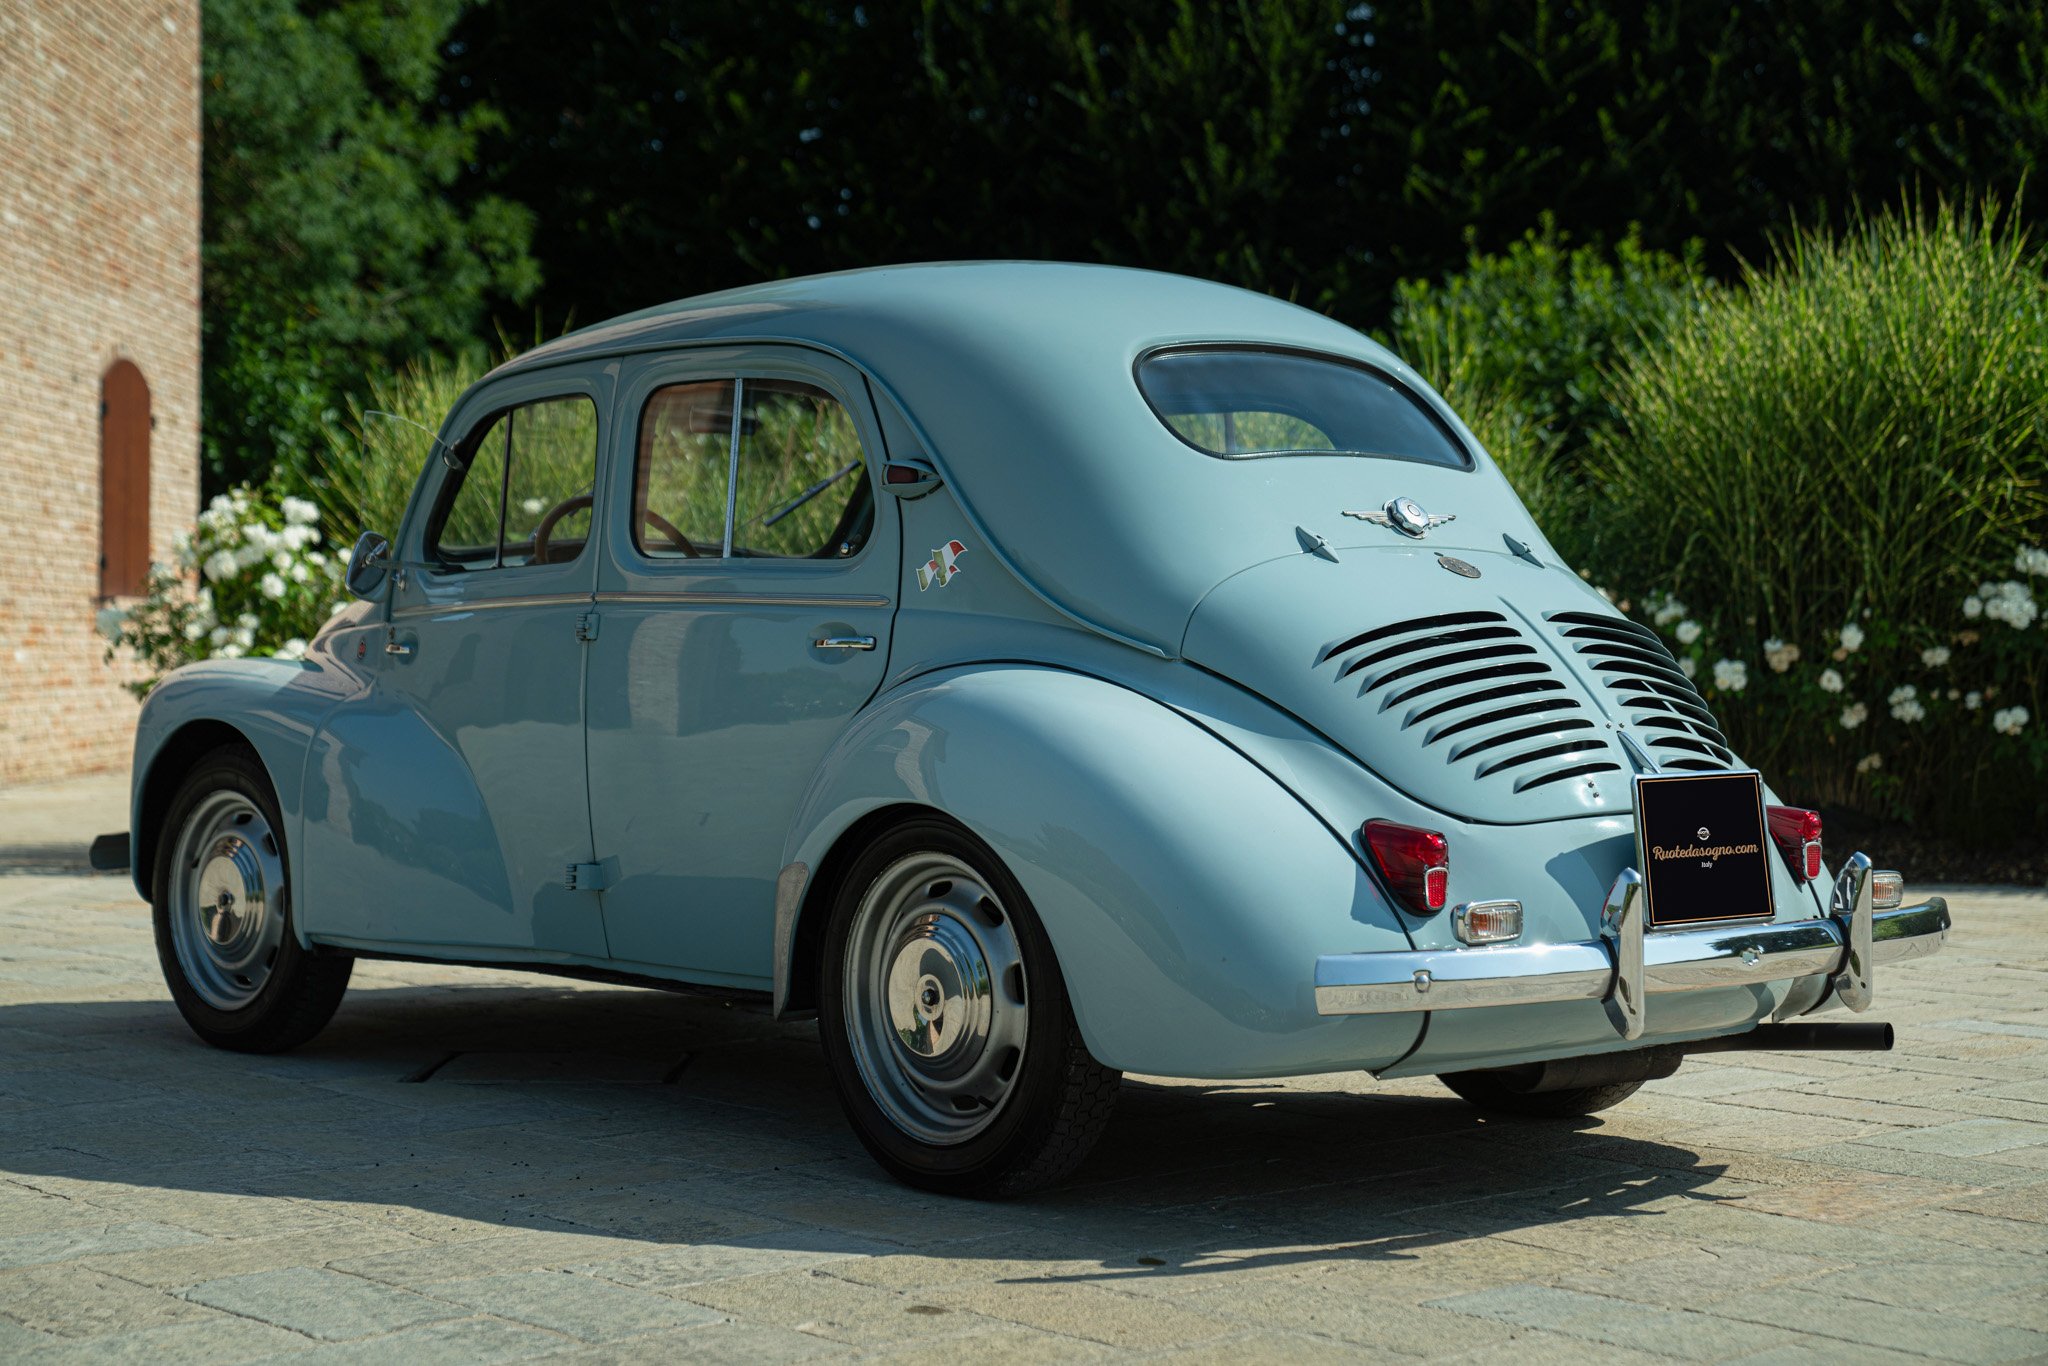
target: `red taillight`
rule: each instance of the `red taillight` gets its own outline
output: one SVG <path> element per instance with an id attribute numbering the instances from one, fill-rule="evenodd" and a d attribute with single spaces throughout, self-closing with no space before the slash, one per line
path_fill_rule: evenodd
<path id="1" fill-rule="evenodd" d="M 1366 822 L 1361 832 L 1391 890 L 1412 911 L 1426 915 L 1443 910 L 1447 902 L 1448 866 L 1448 843 L 1441 833 L 1376 819 Z"/>
<path id="2" fill-rule="evenodd" d="M 1822 820 L 1818 811 L 1780 806 L 1768 806 L 1767 821 L 1772 838 L 1782 851 L 1795 876 L 1802 881 L 1814 881 L 1822 875 Z"/>

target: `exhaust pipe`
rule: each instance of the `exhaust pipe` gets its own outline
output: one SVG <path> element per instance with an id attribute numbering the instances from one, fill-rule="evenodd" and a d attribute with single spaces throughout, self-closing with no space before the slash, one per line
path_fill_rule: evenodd
<path id="1" fill-rule="evenodd" d="M 1745 1033 L 1696 1041 L 1678 1046 L 1687 1054 L 1746 1051 L 1891 1051 L 1894 1045 L 1894 1033 L 1892 1024 L 1869 1022 L 1822 1023 L 1792 1022 L 1777 1024 L 1763 1024 Z"/>
<path id="2" fill-rule="evenodd" d="M 1505 1090 L 1523 1095 L 1663 1079 L 1673 1075 L 1685 1057 L 1692 1054 L 1749 1051 L 1890 1051 L 1894 1044 L 1893 1026 L 1885 1023 L 1807 1023 L 1764 1024 L 1744 1033 L 1680 1044 L 1561 1059 L 1491 1070 L 1487 1073 Z"/>

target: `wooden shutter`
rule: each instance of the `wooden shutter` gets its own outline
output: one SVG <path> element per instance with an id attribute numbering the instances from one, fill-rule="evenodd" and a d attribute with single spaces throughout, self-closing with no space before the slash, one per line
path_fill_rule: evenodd
<path id="1" fill-rule="evenodd" d="M 117 361 L 103 377 L 101 411 L 101 527 L 100 596 L 107 597 L 138 595 L 144 590 L 150 563 L 149 509 L 152 423 L 149 388 L 140 370 L 126 359 Z"/>

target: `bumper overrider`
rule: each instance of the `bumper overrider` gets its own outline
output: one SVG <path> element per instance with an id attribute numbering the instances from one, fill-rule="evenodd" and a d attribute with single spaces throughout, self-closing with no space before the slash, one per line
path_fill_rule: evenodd
<path id="1" fill-rule="evenodd" d="M 1873 911 L 1870 858 L 1858 852 L 1848 859 L 1834 885 L 1829 916 L 1799 921 L 1746 923 L 1645 933 L 1641 875 L 1625 868 L 1606 896 L 1599 939 L 1575 943 L 1489 946 L 1462 949 L 1324 955 L 1316 962 L 1315 993 L 1318 1012 L 1324 1015 L 1401 1013 L 1586 1000 L 1600 1000 L 1620 1037 L 1633 1040 L 1643 1036 L 1646 1000 L 1650 995 L 1823 977 L 1828 990 L 1788 997 L 1781 1015 L 1811 1010 L 1831 997 L 1855 1012 L 1869 1007 L 1875 965 L 1926 956 L 1940 949 L 1952 924 L 1945 901 L 1939 897 L 1885 911 Z"/>

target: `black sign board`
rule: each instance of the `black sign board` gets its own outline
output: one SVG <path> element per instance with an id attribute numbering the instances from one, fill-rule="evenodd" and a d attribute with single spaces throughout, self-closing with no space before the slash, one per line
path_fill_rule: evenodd
<path id="1" fill-rule="evenodd" d="M 1760 776 L 1753 771 L 1636 777 L 1635 784 L 1638 861 L 1645 880 L 1647 926 L 1651 928 L 1740 919 L 1767 918 L 1772 914 Z"/>

